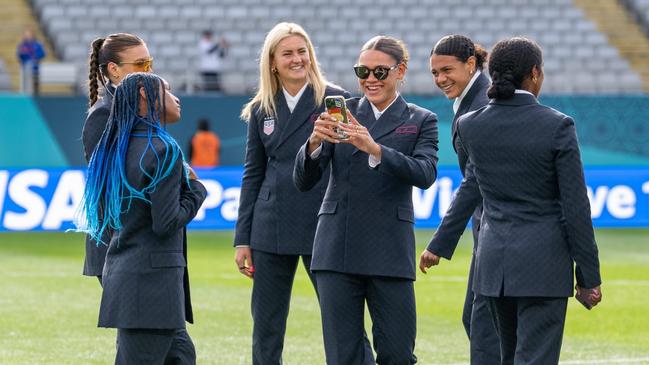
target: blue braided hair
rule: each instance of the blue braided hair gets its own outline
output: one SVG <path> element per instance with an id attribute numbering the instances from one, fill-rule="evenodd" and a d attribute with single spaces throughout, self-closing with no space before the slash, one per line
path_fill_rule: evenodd
<path id="1" fill-rule="evenodd" d="M 91 156 L 87 172 L 86 186 L 80 208 L 77 214 L 77 231 L 86 232 L 99 244 L 108 242 L 101 242 L 102 235 L 107 229 L 120 230 L 122 226 L 120 216 L 128 211 L 134 198 L 150 204 L 147 195 L 155 190 L 158 184 L 171 173 L 176 162 L 179 157 L 184 161 L 182 150 L 176 141 L 163 127 L 160 120 L 165 114 L 165 96 L 163 80 L 157 75 L 150 73 L 134 73 L 127 76 L 116 89 L 109 119 L 98 144 Z M 130 184 L 126 175 L 126 155 L 131 137 L 147 138 L 148 143 L 140 158 L 139 164 L 141 172 L 147 177 L 148 185 L 139 189 Z M 153 170 L 144 168 L 144 157 L 148 154 L 154 156 L 155 166 Z M 144 89 L 146 112 L 144 116 L 139 115 L 141 98 L 140 89 Z M 146 133 L 137 134 L 133 133 L 134 128 L 141 125 L 146 126 Z M 155 138 L 165 146 L 156 150 L 153 143 Z M 185 169 L 185 179 L 188 184 L 188 171 Z"/>

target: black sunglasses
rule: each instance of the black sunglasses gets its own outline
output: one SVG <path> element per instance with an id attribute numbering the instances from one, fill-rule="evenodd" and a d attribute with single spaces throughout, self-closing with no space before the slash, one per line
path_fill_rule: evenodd
<path id="1" fill-rule="evenodd" d="M 361 79 L 367 79 L 372 72 L 377 80 L 383 80 L 387 78 L 390 71 L 395 69 L 398 67 L 398 63 L 390 67 L 386 66 L 378 66 L 373 69 L 369 69 L 367 66 L 361 65 L 353 66 L 356 76 Z"/>

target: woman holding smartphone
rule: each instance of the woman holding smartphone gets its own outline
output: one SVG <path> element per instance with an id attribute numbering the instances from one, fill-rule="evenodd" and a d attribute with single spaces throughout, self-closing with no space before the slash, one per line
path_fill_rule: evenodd
<path id="1" fill-rule="evenodd" d="M 363 97 L 350 99 L 346 102 L 350 124 L 339 123 L 327 113 L 321 114 L 305 144 L 301 148 L 295 160 L 294 182 L 299 189 L 305 191 L 315 188 L 329 166 L 331 171 L 326 194 L 320 208 L 311 268 L 315 275 L 320 299 L 327 364 L 353 365 L 366 363 L 367 359 L 363 344 L 364 310 L 366 303 L 371 316 L 374 347 L 377 364 L 413 364 L 417 361 L 414 351 L 416 331 L 416 315 L 413 282 L 415 278 L 415 264 L 414 215 L 412 201 L 412 187 L 429 188 L 436 178 L 438 140 L 436 116 L 429 111 L 407 102 L 399 95 L 398 88 L 406 74 L 409 55 L 402 41 L 388 36 L 376 36 L 364 44 L 354 68 Z M 338 128 L 350 137 L 341 140 Z"/>
<path id="2" fill-rule="evenodd" d="M 253 280 L 251 305 L 253 321 L 253 343 L 252 354 L 253 364 L 281 364 L 285 333 L 294 276 L 301 257 L 309 277 L 314 281 L 310 269 L 313 240 L 317 219 L 317 213 L 326 185 L 325 180 L 308 193 L 300 193 L 292 184 L 292 172 L 296 153 L 311 132 L 313 123 L 324 109 L 323 99 L 329 95 L 349 95 L 346 91 L 329 84 L 321 74 L 314 49 L 309 37 L 302 27 L 293 23 L 278 23 L 267 35 L 260 54 L 258 94 L 242 109 L 241 117 L 248 122 L 247 145 L 238 216 L 234 241 L 236 252 L 235 259 L 239 272 Z"/>
<path id="3" fill-rule="evenodd" d="M 116 364 L 195 364 L 195 350 L 191 339 L 185 329 L 185 321 L 191 321 L 192 316 L 186 267 L 185 226 L 193 219 L 206 196 L 206 190 L 184 160 L 179 144 L 163 129 L 165 124 L 178 121 L 180 117 L 180 104 L 163 79 L 151 73 L 134 73 L 126 77 L 115 89 L 113 109 L 107 125 L 90 159 L 86 187 L 82 206 L 87 224 L 86 230 L 93 240 L 100 241 L 107 229 L 112 230 L 102 275 L 103 289 L 99 317 L 99 327 L 117 328 L 117 345 Z"/>

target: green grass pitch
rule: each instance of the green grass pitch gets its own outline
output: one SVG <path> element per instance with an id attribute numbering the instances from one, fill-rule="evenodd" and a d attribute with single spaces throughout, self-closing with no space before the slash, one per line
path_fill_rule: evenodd
<path id="1" fill-rule="evenodd" d="M 70 233 L 0 233 L 0 364 L 109 364 L 113 362 L 115 351 L 115 330 L 96 328 L 100 289 L 97 279 L 80 276 L 83 257 L 83 235 Z M 603 302 L 592 311 L 586 311 L 574 299 L 570 300 L 561 359 L 563 364 L 649 364 L 649 230 L 597 230 L 603 281 Z M 189 264 L 196 324 L 187 326 L 197 348 L 198 364 L 251 364 L 250 280 L 240 275 L 233 262 L 234 250 L 231 245 L 232 232 L 192 232 L 189 238 L 190 253 Z M 461 310 L 466 286 L 470 249 L 469 234 L 465 234 L 453 261 L 444 261 L 425 275 L 419 273 L 416 284 L 418 327 L 416 351 L 420 364 L 468 364 L 468 343 L 461 324 Z M 295 280 L 284 353 L 285 364 L 324 364 L 324 357 L 319 312 L 314 292 L 301 266 Z M 419 230 L 417 234 L 418 252 L 425 246 L 433 231 Z"/>

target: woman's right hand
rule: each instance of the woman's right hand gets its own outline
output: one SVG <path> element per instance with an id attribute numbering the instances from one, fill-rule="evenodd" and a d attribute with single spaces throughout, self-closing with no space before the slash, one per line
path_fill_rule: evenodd
<path id="1" fill-rule="evenodd" d="M 320 113 L 320 117 L 314 122 L 314 128 L 312 133 L 309 138 L 308 150 L 307 151 L 309 155 L 314 151 L 325 141 L 332 143 L 339 143 L 338 134 L 335 129 L 338 125 L 337 120 L 327 113 Z"/>
<path id="2" fill-rule="evenodd" d="M 252 255 L 251 250 L 249 246 L 243 246 L 239 247 L 236 247 L 235 260 L 236 266 L 237 264 L 238 269 L 241 274 L 253 279 L 254 273 L 254 266 L 252 260 Z"/>

